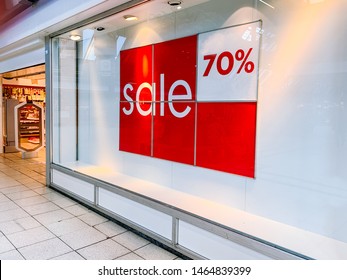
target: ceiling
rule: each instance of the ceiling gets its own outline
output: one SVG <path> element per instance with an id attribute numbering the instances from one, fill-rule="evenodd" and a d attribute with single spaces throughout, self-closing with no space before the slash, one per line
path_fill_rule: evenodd
<path id="1" fill-rule="evenodd" d="M 5 1 L 1 0 L 0 3 L 0 27 L 11 20 L 12 19 L 31 6 L 35 3 L 39 1 L 40 0 L 15 0 Z"/>
<path id="2" fill-rule="evenodd" d="M 108 33 L 114 31 L 137 24 L 141 22 L 146 21 L 178 11 L 177 6 L 179 5 L 169 5 L 168 2 L 181 2 L 182 9 L 186 9 L 196 5 L 210 1 L 212 0 L 189 0 L 177 1 L 159 0 L 154 1 L 150 1 L 144 4 L 138 5 L 134 7 L 118 13 L 114 15 L 82 27 L 78 29 L 73 30 L 67 33 L 60 35 L 60 37 L 68 39 L 70 35 L 74 35 L 76 34 L 82 36 L 84 29 L 98 30 L 97 27 L 101 27 L 104 29 L 102 31 L 98 31 L 98 34 Z M 124 17 L 128 15 L 135 15 L 139 19 L 135 21 L 125 21 Z"/>
<path id="3" fill-rule="evenodd" d="M 45 79 L 45 65 L 39 65 L 35 66 L 18 70 L 5 73 L 1 76 L 6 80 L 10 80 L 18 78 L 28 79 L 43 80 Z"/>

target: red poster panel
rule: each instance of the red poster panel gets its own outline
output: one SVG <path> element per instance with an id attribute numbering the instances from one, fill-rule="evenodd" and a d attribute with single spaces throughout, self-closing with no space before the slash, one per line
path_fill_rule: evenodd
<path id="1" fill-rule="evenodd" d="M 152 46 L 146 46 L 133 49 L 122 51 L 120 55 L 120 129 L 119 146 L 120 150 L 144 155 L 151 156 L 152 128 L 152 103 L 153 95 L 152 72 Z"/>
<path id="2" fill-rule="evenodd" d="M 154 133 L 153 152 L 153 156 L 159 158 L 192 165 L 194 164 L 194 155 L 195 111 L 196 102 L 173 102 L 169 103 L 165 103 L 156 103 L 156 110 L 158 111 L 161 106 L 168 112 L 170 111 L 170 107 L 179 112 L 187 112 L 186 116 L 182 118 L 178 118 L 172 114 L 165 114 L 164 116 L 154 115 Z"/>
<path id="3" fill-rule="evenodd" d="M 120 100 L 123 101 L 136 101 L 136 96 L 138 89 L 141 85 L 146 84 L 152 85 L 152 45 L 142 47 L 126 50 L 120 52 L 120 89 L 121 93 Z M 152 98 L 147 96 L 147 100 Z"/>
<path id="4" fill-rule="evenodd" d="M 154 79 L 156 87 L 156 101 L 154 121 L 154 131 L 153 156 L 155 157 L 187 164 L 194 164 L 194 146 L 195 124 L 195 107 L 196 85 L 196 66 L 197 36 L 191 36 L 161 43 L 154 45 Z"/>
<path id="5" fill-rule="evenodd" d="M 136 107 L 136 103 L 120 102 L 120 125 L 119 146 L 119 150 L 144 155 L 151 156 L 151 138 L 152 118 L 151 114 L 143 117 L 135 108 L 132 114 L 128 115 L 124 114 L 123 110 L 129 110 L 130 107 Z"/>
<path id="6" fill-rule="evenodd" d="M 259 31 L 261 31 L 261 21 L 254 22 L 202 33 L 198 36 L 198 50 L 197 101 L 204 101 L 225 102 L 230 101 L 257 101 L 259 48 L 260 44 Z"/>
<path id="7" fill-rule="evenodd" d="M 184 100 L 195 100 L 196 92 L 196 88 L 197 42 L 197 35 L 194 36 L 186 37 L 161 43 L 154 45 L 154 79 L 157 86 L 156 91 L 156 101 L 168 101 L 168 96 L 171 89 L 175 82 L 182 81 L 186 82 L 189 86 L 191 91 L 191 97 L 184 97 L 186 92 L 181 93 L 177 91 L 172 95 L 176 96 L 182 94 L 182 98 L 188 98 Z"/>
<path id="8" fill-rule="evenodd" d="M 244 176 L 254 178 L 256 126 L 256 111 L 257 107 L 256 102 L 238 102 L 216 103 L 207 102 L 209 103 L 198 103 L 197 108 L 197 135 L 196 158 L 196 165 L 198 166 L 226 172 Z"/>

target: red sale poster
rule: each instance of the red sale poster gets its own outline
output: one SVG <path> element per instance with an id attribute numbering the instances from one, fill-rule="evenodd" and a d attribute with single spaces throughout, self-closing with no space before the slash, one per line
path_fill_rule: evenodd
<path id="1" fill-rule="evenodd" d="M 259 38 L 257 34 L 262 24 L 258 21 L 250 23 L 222 29 L 133 49 L 121 51 L 120 100 L 120 150 L 153 157 L 253 178 L 255 177 L 256 125 L 258 77 Z"/>

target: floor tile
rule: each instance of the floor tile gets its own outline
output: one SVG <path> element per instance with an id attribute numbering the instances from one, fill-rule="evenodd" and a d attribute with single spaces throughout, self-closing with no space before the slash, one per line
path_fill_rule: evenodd
<path id="1" fill-rule="evenodd" d="M 60 236 L 80 230 L 90 228 L 86 223 L 77 218 L 70 218 L 72 219 L 68 219 L 54 223 L 47 225 L 47 228 L 56 235 Z"/>
<path id="2" fill-rule="evenodd" d="M 11 201 L 4 195 L 5 194 L 0 193 L 0 203 L 5 202 Z M 1 193 L 1 188 L 0 191 Z"/>
<path id="3" fill-rule="evenodd" d="M 0 253 L 2 253 L 13 250 L 14 249 L 16 248 L 11 244 L 11 243 L 5 236 L 1 236 L 0 239 Z"/>
<path id="4" fill-rule="evenodd" d="M 42 195 L 45 194 L 53 192 L 53 190 L 47 187 L 40 184 L 39 185 L 32 187 L 34 186 L 27 186 L 37 193 Z"/>
<path id="5" fill-rule="evenodd" d="M 3 253 L 0 254 L 0 260 L 24 260 L 23 256 L 16 250 L 13 250 Z"/>
<path id="6" fill-rule="evenodd" d="M 4 180 L 0 180 L 0 189 L 9 187 L 16 186 L 20 185 L 21 184 L 17 181 L 12 179 L 6 179 Z"/>
<path id="7" fill-rule="evenodd" d="M 29 177 L 33 174 L 33 171 L 27 168 L 23 168 L 25 169 L 21 169 L 21 172 Z"/>
<path id="8" fill-rule="evenodd" d="M 35 179 L 38 180 L 36 181 L 42 184 L 46 184 L 46 178 L 42 176 L 43 177 L 39 179 Z"/>
<path id="9" fill-rule="evenodd" d="M 172 260 L 176 258 L 176 255 L 173 254 L 161 248 L 156 245 L 151 243 L 135 251 L 134 252 L 146 260 Z"/>
<path id="10" fill-rule="evenodd" d="M 29 191 L 30 189 L 23 185 L 18 185 L 18 184 L 15 186 L 9 187 L 0 189 L 1 193 L 5 194 L 9 194 L 14 193 L 25 191 Z"/>
<path id="11" fill-rule="evenodd" d="M 73 215 L 62 209 L 57 210 L 48 212 L 42 214 L 34 215 L 34 218 L 44 225 L 48 225 L 54 223 L 68 219 L 70 219 L 74 217 Z"/>
<path id="12" fill-rule="evenodd" d="M 14 193 L 7 194 L 7 197 L 11 199 L 12 200 L 17 200 L 26 198 L 30 197 L 37 196 L 37 193 L 31 190 L 27 190 L 27 191 L 14 192 Z"/>
<path id="13" fill-rule="evenodd" d="M 124 255 L 116 259 L 117 260 L 144 260 L 144 259 L 132 252 L 131 253 Z"/>
<path id="14" fill-rule="evenodd" d="M 57 192 L 52 192 L 42 195 L 44 197 L 48 200 L 50 201 L 54 201 L 62 198 L 66 198 L 65 197 L 64 195 Z"/>
<path id="15" fill-rule="evenodd" d="M 8 238 L 11 242 L 16 248 L 19 248 L 37 243 L 46 240 L 51 239 L 55 237 L 52 233 L 45 228 L 43 227 L 39 227 L 31 229 L 20 232 L 7 235 Z"/>
<path id="16" fill-rule="evenodd" d="M 65 208 L 64 209 L 75 216 L 79 216 L 87 213 L 91 211 L 87 208 L 78 204 L 74 204 L 76 205 L 69 206 Z"/>
<path id="17" fill-rule="evenodd" d="M 18 249 L 20 253 L 24 256 L 25 259 L 30 260 L 45 260 L 68 253 L 68 252 L 72 252 L 72 249 L 59 239 L 58 238 L 54 238 L 52 239 L 46 240 L 35 244 Z"/>
<path id="18" fill-rule="evenodd" d="M 91 226 L 94 226 L 105 222 L 109 220 L 108 219 L 94 212 L 89 212 L 83 215 L 79 216 L 80 219 Z"/>
<path id="19" fill-rule="evenodd" d="M 4 233 L 6 235 L 18 232 L 25 230 L 23 227 L 14 221 L 9 221 L 0 223 L 0 231 Z"/>
<path id="20" fill-rule="evenodd" d="M 8 210 L 0 212 L 0 223 L 13 220 L 17 220 L 17 219 L 29 216 L 29 214 L 23 210 L 19 208 L 15 208 L 15 209 Z"/>
<path id="21" fill-rule="evenodd" d="M 34 183 L 35 181 L 35 180 L 27 176 L 25 177 L 27 178 L 15 179 L 22 184 Z"/>
<path id="22" fill-rule="evenodd" d="M 43 188 L 47 190 L 49 190 L 49 188 L 45 186 L 46 185 L 39 182 L 35 181 L 34 182 L 26 183 L 22 184 L 24 185 L 30 189 L 37 191 L 36 190 L 36 189 Z"/>
<path id="23" fill-rule="evenodd" d="M 17 200 L 16 201 L 17 204 L 21 206 L 27 206 L 39 204 L 43 203 L 48 202 L 48 200 L 40 195 L 37 195 L 35 196 L 23 199 Z"/>
<path id="24" fill-rule="evenodd" d="M 16 220 L 15 222 L 26 230 L 28 229 L 37 228 L 35 227 L 40 227 L 41 225 L 37 220 L 30 216 L 29 217 L 21 218 Z"/>
<path id="25" fill-rule="evenodd" d="M 128 232 L 123 233 L 113 238 L 111 238 L 127 248 L 133 251 L 134 251 L 150 243 L 149 241 L 132 232 L 128 231 Z"/>
<path id="26" fill-rule="evenodd" d="M 88 228 L 76 231 L 60 236 L 61 239 L 74 249 L 79 249 L 88 246 L 106 239 L 106 235 L 103 234 L 91 227 Z"/>
<path id="27" fill-rule="evenodd" d="M 13 168 L 7 171 L 6 174 L 12 178 L 12 179 L 16 179 L 14 177 L 21 174 L 19 171 L 14 170 L 16 166 L 14 165 L 12 166 Z"/>
<path id="28" fill-rule="evenodd" d="M 18 205 L 13 202 L 9 200 L 9 201 L 4 202 L 0 202 L 0 212 L 14 209 L 19 208 Z"/>
<path id="29" fill-rule="evenodd" d="M 15 175 L 12 175 L 11 178 L 12 178 L 18 181 L 18 180 L 22 179 L 26 179 L 30 178 L 28 176 L 24 174 L 19 171 L 17 172 L 20 172 Z"/>
<path id="30" fill-rule="evenodd" d="M 64 198 L 57 199 L 53 201 L 52 202 L 59 206 L 59 207 L 64 208 L 74 205 L 78 204 L 77 203 L 77 202 L 69 198 L 66 197 L 62 197 Z"/>
<path id="31" fill-rule="evenodd" d="M 51 260 L 86 260 L 83 257 L 74 251 L 57 257 L 52 258 Z"/>
<path id="32" fill-rule="evenodd" d="M 31 215 L 36 215 L 45 213 L 61 209 L 57 205 L 51 202 L 46 202 L 44 203 L 34 205 L 24 206 L 21 207 Z"/>
<path id="33" fill-rule="evenodd" d="M 130 251 L 121 245 L 116 242 L 110 239 L 103 241 L 84 248 L 77 251 L 81 255 L 88 260 L 111 260 L 124 255 L 130 253 Z"/>
<path id="34" fill-rule="evenodd" d="M 102 223 L 95 226 L 94 227 L 109 237 L 113 237 L 117 235 L 127 231 L 128 230 L 111 221 L 107 221 L 107 222 Z"/>

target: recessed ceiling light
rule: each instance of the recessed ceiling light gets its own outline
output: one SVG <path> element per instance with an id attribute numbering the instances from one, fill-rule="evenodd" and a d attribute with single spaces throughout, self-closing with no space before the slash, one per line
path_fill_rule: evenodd
<path id="1" fill-rule="evenodd" d="M 124 15 L 123 18 L 128 21 L 133 21 L 138 19 L 136 16 L 132 15 Z"/>
<path id="2" fill-rule="evenodd" d="M 172 6 L 178 6 L 182 4 L 182 1 L 178 0 L 171 0 L 173 1 L 168 1 L 168 4 Z"/>
<path id="3" fill-rule="evenodd" d="M 69 36 L 71 40 L 76 41 L 80 40 L 81 38 L 81 36 L 77 34 L 73 34 Z"/>
<path id="4" fill-rule="evenodd" d="M 98 27 L 94 28 L 98 31 L 102 31 L 106 29 L 105 28 L 100 26 L 101 27 Z"/>

